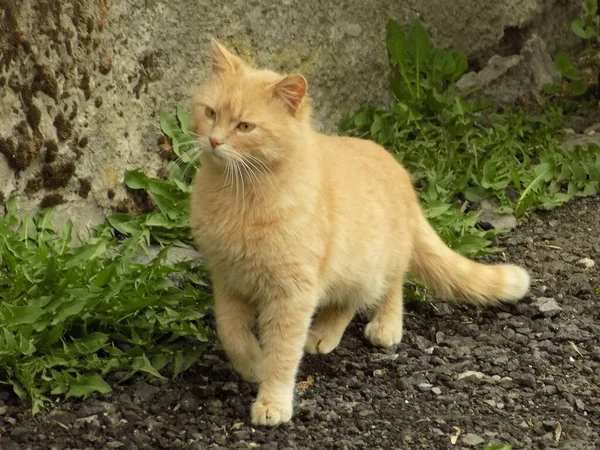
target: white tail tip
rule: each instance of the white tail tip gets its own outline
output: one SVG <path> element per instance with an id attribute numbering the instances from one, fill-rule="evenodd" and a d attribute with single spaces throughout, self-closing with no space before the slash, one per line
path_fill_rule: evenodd
<path id="1" fill-rule="evenodd" d="M 502 265 L 504 274 L 504 284 L 501 296 L 502 301 L 514 302 L 523 298 L 529 291 L 531 281 L 530 276 L 526 270 L 516 265 L 506 264 L 507 265 Z"/>

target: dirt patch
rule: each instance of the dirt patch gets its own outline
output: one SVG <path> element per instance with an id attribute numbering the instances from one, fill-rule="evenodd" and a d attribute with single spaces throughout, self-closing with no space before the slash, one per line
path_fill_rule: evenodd
<path id="1" fill-rule="evenodd" d="M 596 288 L 600 286 L 600 197 L 578 200 L 553 212 L 532 214 L 530 222 L 502 240 L 507 260 L 528 266 L 534 279 L 531 295 L 520 304 L 483 310 L 437 303 L 437 310 L 422 304 L 407 304 L 404 340 L 397 348 L 386 352 L 369 346 L 362 337 L 365 319 L 357 319 L 348 330 L 339 348 L 330 355 L 305 356 L 298 378 L 295 415 L 291 423 L 275 429 L 249 427 L 249 408 L 256 390 L 233 374 L 217 344 L 213 344 L 201 360 L 178 381 L 137 381 L 115 388 L 114 392 L 83 401 L 69 400 L 33 418 L 9 391 L 0 392 L 0 408 L 3 412 L 2 431 L 4 450 L 55 448 L 198 449 L 382 449 L 399 448 L 429 450 L 480 448 L 487 442 L 505 442 L 517 449 L 553 449 L 594 450 L 600 447 L 600 320 Z M 597 263 L 586 269 L 585 257 Z M 451 442 L 458 434 L 456 446 Z M 490 259 L 503 259 L 501 254 Z"/>

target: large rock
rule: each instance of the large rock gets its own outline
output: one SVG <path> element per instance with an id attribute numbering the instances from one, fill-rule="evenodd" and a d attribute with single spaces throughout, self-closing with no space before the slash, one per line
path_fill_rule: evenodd
<path id="1" fill-rule="evenodd" d="M 383 104 L 389 100 L 387 85 L 388 66 L 385 45 L 385 24 L 391 16 L 407 27 L 417 17 L 429 25 L 433 41 L 442 46 L 454 46 L 465 52 L 473 62 L 487 60 L 493 53 L 526 55 L 520 49 L 533 31 L 542 37 L 554 52 L 556 42 L 566 43 L 571 35 L 570 20 L 578 11 L 580 0 L 431 0 L 379 0 L 375 8 L 372 2 L 349 0 L 333 3 L 316 0 L 255 1 L 235 0 L 225 2 L 170 0 L 0 0 L 0 154 L 0 192 L 19 195 L 25 211 L 63 202 L 74 206 L 64 210 L 89 223 L 121 204 L 127 195 L 122 186 L 124 170 L 137 167 L 153 175 L 164 163 L 158 154 L 158 115 L 161 110 L 173 110 L 176 105 L 187 106 L 191 94 L 207 75 L 209 41 L 213 36 L 250 61 L 284 71 L 300 70 L 307 75 L 316 106 L 316 119 L 326 131 L 333 131 L 342 116 L 365 104 Z"/>
<path id="2" fill-rule="evenodd" d="M 561 78 L 547 49 L 546 43 L 538 36 L 534 34 L 526 41 L 518 54 L 503 57 L 499 55 L 493 55 L 483 69 L 478 72 L 469 72 L 456 82 L 458 93 L 477 92 L 477 96 L 493 100 L 500 105 L 512 105 L 524 98 L 531 96 L 539 103 L 544 102 L 542 88 L 547 84 L 556 84 L 560 82 Z"/>

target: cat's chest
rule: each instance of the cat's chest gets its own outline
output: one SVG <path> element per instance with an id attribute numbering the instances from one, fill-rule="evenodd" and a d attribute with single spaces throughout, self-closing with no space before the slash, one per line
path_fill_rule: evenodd
<path id="1" fill-rule="evenodd" d="M 194 212 L 192 220 L 192 226 L 197 243 L 210 260 L 221 263 L 226 263 L 230 266 L 239 263 L 255 265 L 280 260 L 285 249 L 285 243 L 292 235 L 296 234 L 290 225 L 272 213 L 258 214 L 251 214 L 246 210 L 215 206 L 210 204 L 199 204 Z"/>

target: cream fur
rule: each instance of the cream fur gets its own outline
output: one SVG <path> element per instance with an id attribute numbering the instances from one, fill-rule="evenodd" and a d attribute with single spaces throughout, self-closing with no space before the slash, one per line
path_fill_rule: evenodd
<path id="1" fill-rule="evenodd" d="M 304 350 L 313 353 L 329 353 L 338 345 L 345 329 L 359 308 L 370 307 L 373 313 L 364 335 L 375 345 L 387 347 L 399 343 L 402 336 L 403 280 L 409 270 L 444 298 L 485 305 L 522 298 L 529 289 L 529 276 L 524 269 L 509 265 L 483 265 L 459 256 L 444 245 L 422 214 L 407 172 L 388 152 L 373 142 L 345 137 L 333 137 L 317 133 L 312 127 L 305 79 L 299 75 L 286 76 L 250 67 L 213 41 L 213 77 L 201 86 L 194 99 L 193 120 L 202 151 L 202 166 L 196 176 L 191 203 L 191 224 L 198 246 L 206 257 L 213 276 L 218 337 L 237 371 L 247 380 L 261 383 L 252 411 L 252 422 L 257 425 L 274 425 L 291 420 L 296 371 Z M 249 122 L 249 132 L 237 128 L 239 122 Z M 209 136 L 220 143 L 213 150 L 209 143 Z M 258 324 L 259 338 L 251 330 Z"/>

